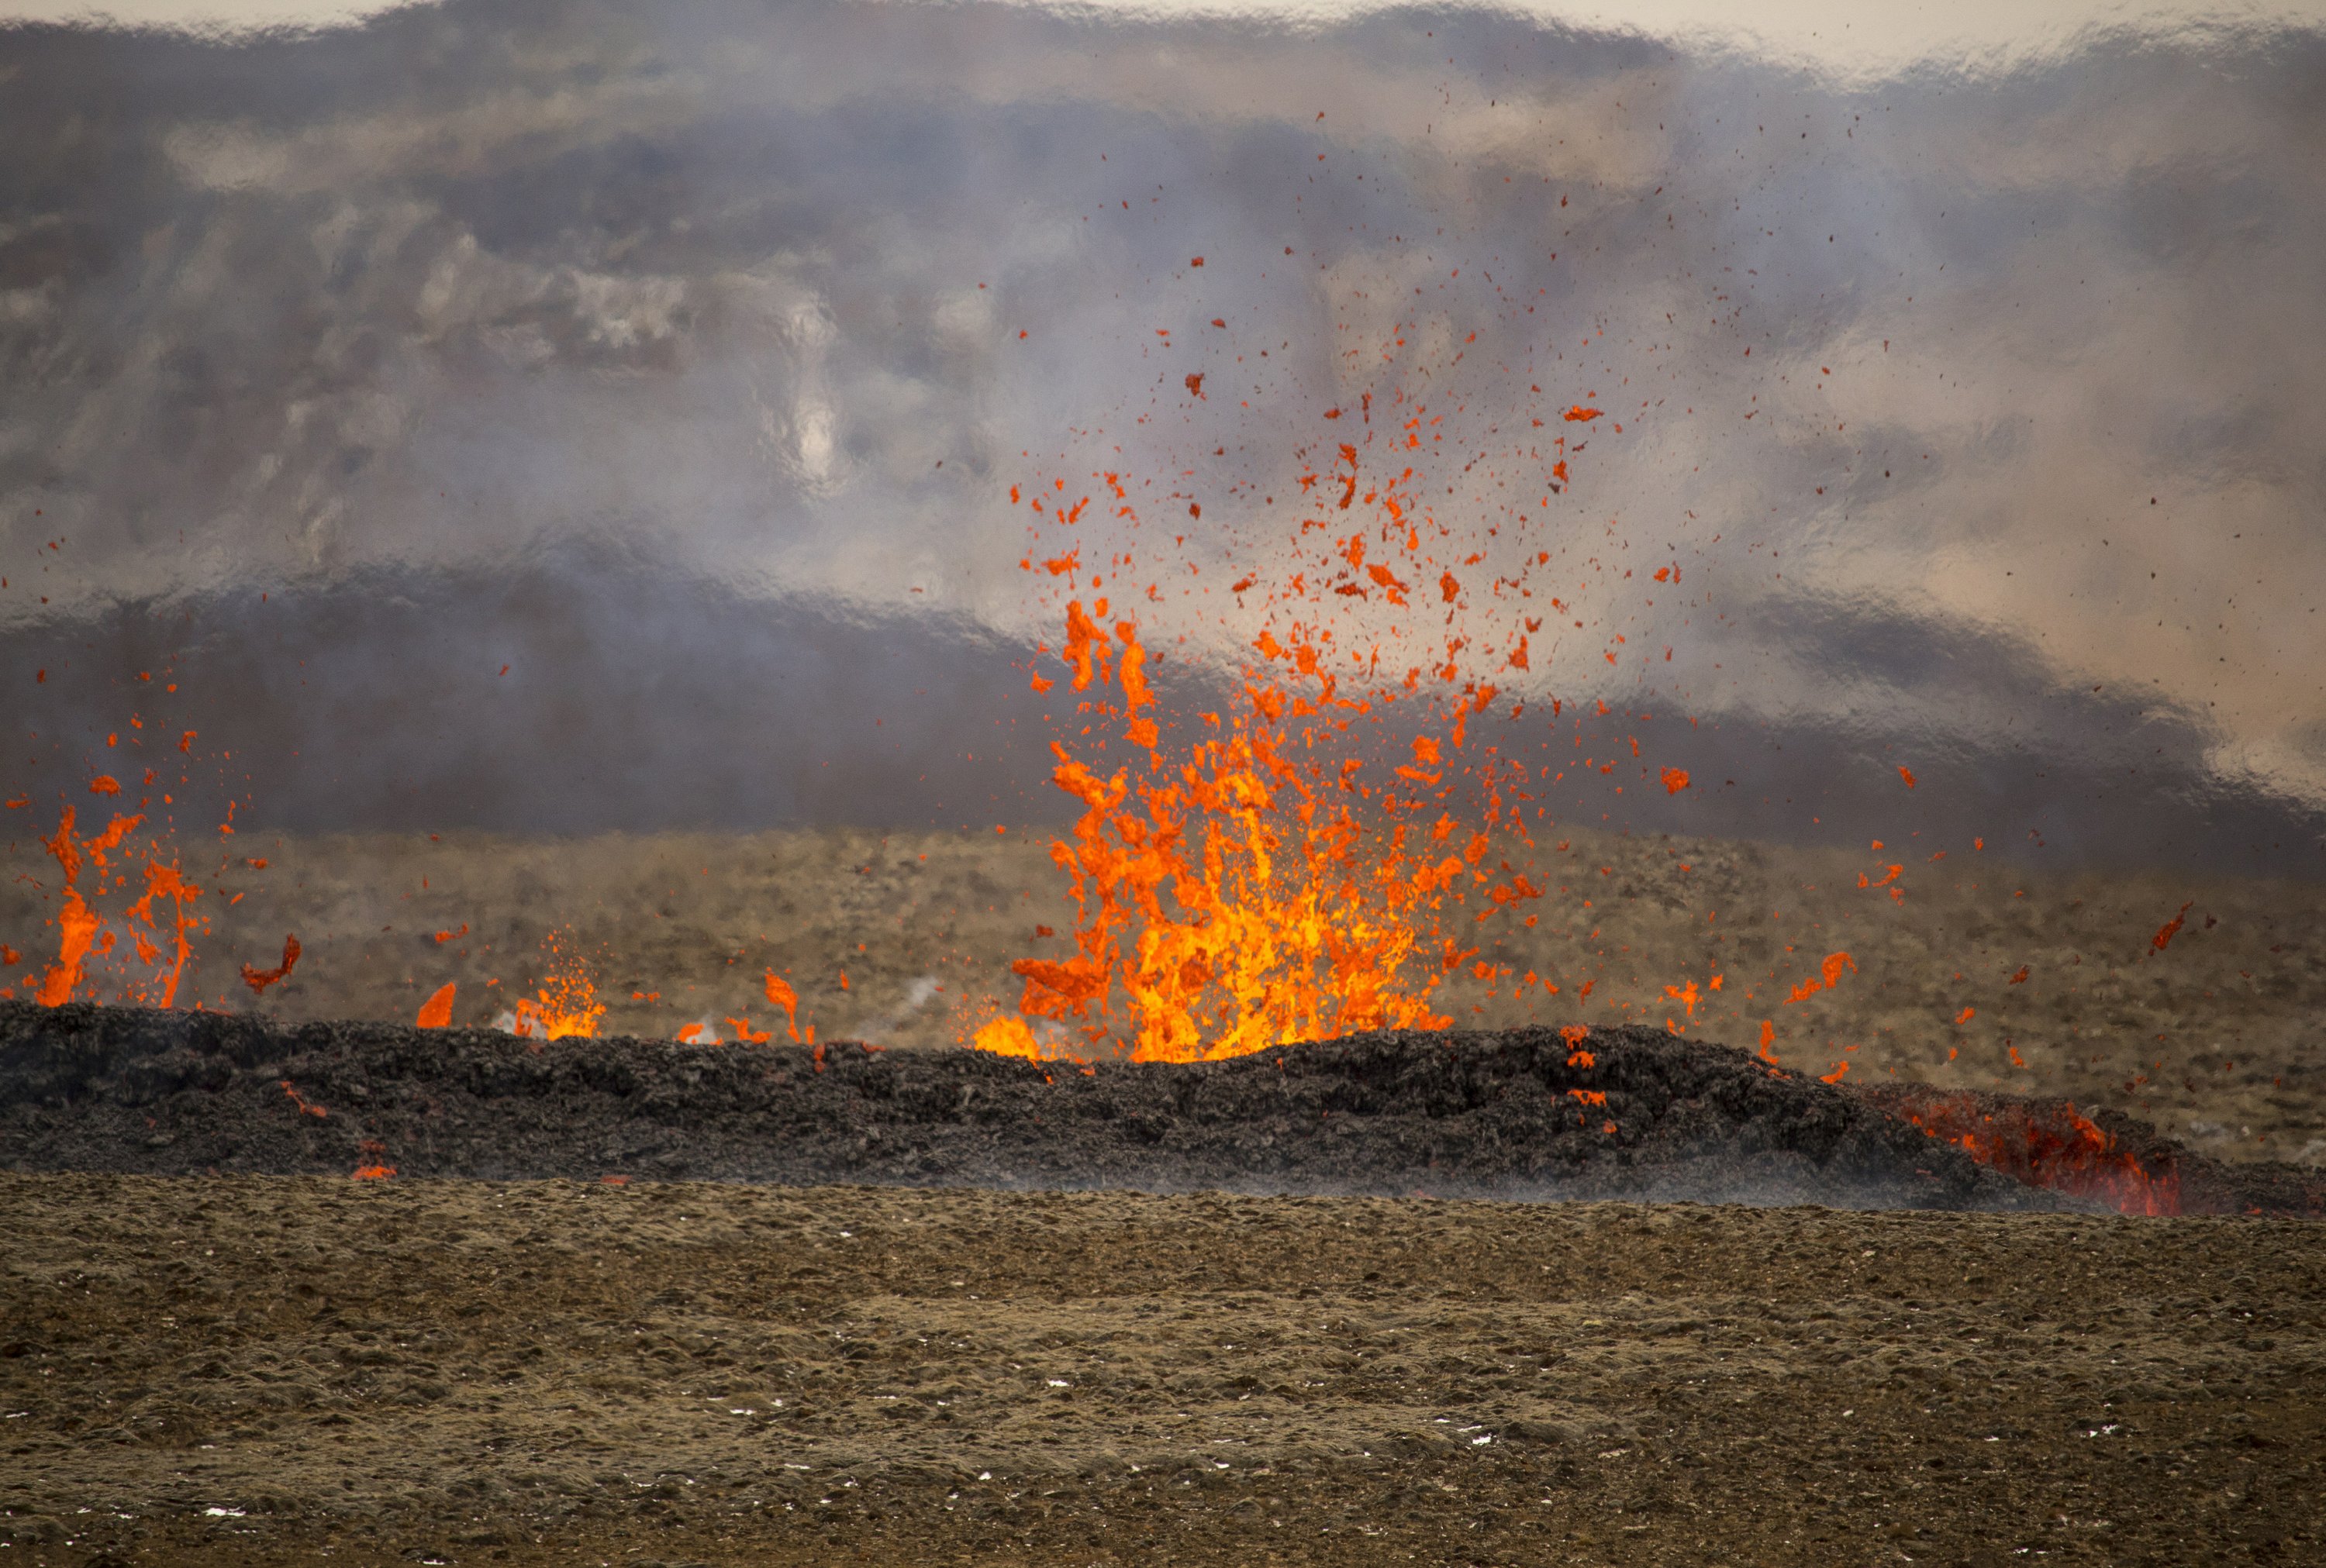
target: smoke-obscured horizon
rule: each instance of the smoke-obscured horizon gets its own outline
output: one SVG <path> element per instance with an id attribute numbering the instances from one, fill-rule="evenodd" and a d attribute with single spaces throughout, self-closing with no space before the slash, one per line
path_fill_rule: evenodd
<path id="1" fill-rule="evenodd" d="M 284 827 L 540 830 L 1054 820 L 1046 712 L 1023 668 L 1057 634 L 1009 487 L 1112 469 L 1185 509 L 1186 582 L 1138 608 L 1182 705 L 1214 700 L 1258 626 L 1213 571 L 1263 556 L 1301 474 L 1358 427 L 1327 411 L 1426 405 L 1457 445 L 1416 454 L 1426 500 L 1516 556 L 1541 550 L 1572 614 L 1495 678 L 1517 699 L 1573 705 L 1497 735 L 1509 753 L 1629 735 L 1698 787 L 1548 796 L 1589 822 L 1788 839 L 1977 835 L 2072 858 L 2325 876 L 2326 339 L 2314 259 L 2326 250 L 2326 36 L 2300 30 L 2102 34 L 2006 69 L 1827 79 L 1793 64 L 1478 12 L 1411 11 L 1306 26 L 829 3 L 768 6 L 450 4 L 315 36 L 219 41 L 42 27 L 0 36 L 0 627 L 13 796 L 73 798 L 112 733 L 229 744 L 249 813 Z M 1562 406 L 1604 405 L 1558 492 L 1520 490 Z M 1541 609 L 1478 595 L 1469 612 L 1484 649 Z"/>
<path id="2" fill-rule="evenodd" d="M 1080 806 L 1049 784 L 1050 750 L 1074 702 L 1063 681 L 1046 700 L 1028 691 L 1028 650 L 956 619 L 853 615 L 802 599 L 767 601 L 594 559 L 554 555 L 517 572 L 367 571 L 324 592 L 122 607 L 56 635 L 0 637 L 7 667 L 42 672 L 42 700 L 129 741 L 133 752 L 60 743 L 16 775 L 75 799 L 87 775 L 159 761 L 171 778 L 183 764 L 170 749 L 191 728 L 200 743 L 189 823 L 205 827 L 230 798 L 251 822 L 281 830 L 547 833 L 849 824 L 973 830 L 1068 821 Z M 1584 825 L 1809 843 L 1919 837 L 2054 866 L 2185 867 L 2303 877 L 2282 803 L 2210 781 L 2196 729 L 2125 704 L 2089 727 L 2079 750 L 1922 744 L 1912 752 L 1918 789 L 1898 788 L 1899 738 L 1859 716 L 1776 725 L 1643 709 L 1585 711 L 1579 731 L 1597 754 L 1638 737 L 1648 758 L 1684 760 L 1697 782 L 1679 797 L 1643 784 L 1642 763 L 1548 793 L 1555 816 Z M 2078 718 L 2077 695 L 2048 689 L 1968 639 L 1899 647 L 1903 684 L 1975 679 L 2016 703 L 2030 731 L 2059 733 Z M 1571 769 L 1576 733 L 1521 718 L 1473 728 L 1507 758 Z M 1167 652 L 1152 672 L 1164 711 L 1180 723 L 1229 698 L 1215 672 L 1173 664 Z M 1418 713 L 1354 744 L 1394 763 Z M 1800 636 L 1897 637 L 1895 628 L 1810 626 Z"/>

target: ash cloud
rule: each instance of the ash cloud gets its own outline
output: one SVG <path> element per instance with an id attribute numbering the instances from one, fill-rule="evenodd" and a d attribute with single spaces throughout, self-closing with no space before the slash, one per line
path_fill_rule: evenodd
<path id="1" fill-rule="evenodd" d="M 252 810 L 308 826 L 954 821 L 964 793 L 1041 815 L 1047 736 L 1012 665 L 1053 628 L 1025 587 L 1009 484 L 1099 462 L 1206 493 L 1198 563 L 1259 534 L 1248 495 L 1289 486 L 1326 406 L 1398 389 L 1455 407 L 1484 454 L 1535 386 L 1609 407 L 1567 491 L 1510 534 L 1568 556 L 1683 562 L 1689 595 L 1657 604 L 1578 569 L 1581 619 L 1512 690 L 1698 720 L 1661 757 L 1733 790 L 1574 798 L 1634 823 L 1776 834 L 2032 830 L 2078 856 L 2204 859 L 2317 875 L 2326 812 L 2324 311 L 2312 279 L 2326 237 L 2326 37 L 2297 23 L 2089 32 L 1969 69 L 1820 70 L 1790 55 L 1480 12 L 1391 11 L 1296 25 L 1254 17 L 1112 19 L 1017 7 L 533 4 L 404 9 L 332 32 L 210 37 L 24 26 L 0 41 L 0 607 L 12 719 L 47 786 L 135 698 L 135 624 L 185 626 L 183 676 L 256 759 Z M 1150 640 L 1224 670 L 1251 627 L 1195 593 L 1147 611 Z M 1601 627 L 1673 657 L 1609 670 Z M 1402 329 L 1411 352 L 1388 370 L 1346 350 Z M 1484 510 L 1509 498 L 1464 483 L 1438 504 Z"/>

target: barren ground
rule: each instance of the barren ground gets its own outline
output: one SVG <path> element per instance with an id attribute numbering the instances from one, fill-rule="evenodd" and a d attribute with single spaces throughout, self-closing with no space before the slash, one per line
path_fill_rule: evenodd
<path id="1" fill-rule="evenodd" d="M 0 1175 L 0 1532 L 15 1561 L 586 1563 L 1707 1563 L 2317 1562 L 2326 1541 L 2326 1229 L 2315 1224 L 1669 1207 L 750 1187 Z"/>

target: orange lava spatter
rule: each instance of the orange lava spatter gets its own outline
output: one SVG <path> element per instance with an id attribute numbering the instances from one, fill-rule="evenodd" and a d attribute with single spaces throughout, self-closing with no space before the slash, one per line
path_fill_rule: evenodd
<path id="1" fill-rule="evenodd" d="M 972 1048 L 998 1054 L 1015 1056 L 1038 1062 L 1044 1058 L 1040 1044 L 1027 1024 L 1020 1018 L 1005 1016 L 989 1020 L 973 1032 L 969 1042 Z"/>
<path id="2" fill-rule="evenodd" d="M 200 923 L 186 912 L 186 905 L 200 896 L 203 889 L 185 879 L 176 864 L 149 859 L 144 870 L 146 884 L 144 895 L 125 911 L 126 917 L 151 927 L 155 924 L 154 900 L 164 897 L 172 899 L 171 935 L 173 945 L 170 970 L 159 981 L 158 991 L 148 997 L 155 1007 L 172 1007 L 191 951 L 190 933 Z M 160 957 L 142 934 L 136 935 L 140 960 L 151 963 Z"/>
<path id="3" fill-rule="evenodd" d="M 90 960 L 109 955 L 118 944 L 115 928 L 91 900 L 104 890 L 105 876 L 122 844 L 144 822 L 144 816 L 116 814 L 102 831 L 90 838 L 79 835 L 75 807 L 63 805 L 55 834 L 41 840 L 61 873 L 58 957 L 44 970 L 32 996 L 42 1006 L 56 1007 L 70 1000 L 86 986 L 94 1000 L 97 988 L 87 974 Z M 200 923 L 185 909 L 203 890 L 184 877 L 176 862 L 160 859 L 160 846 L 150 846 L 144 870 L 144 892 L 117 914 L 140 963 L 160 966 L 165 952 L 148 933 L 160 933 L 156 900 L 170 899 L 168 966 L 150 982 L 130 986 L 124 998 L 165 1007 L 172 1006 L 191 950 L 189 935 Z M 86 895 L 79 881 L 85 868 L 97 873 Z"/>
<path id="4" fill-rule="evenodd" d="M 269 986 L 281 982 L 289 977 L 302 953 L 302 945 L 294 934 L 286 934 L 280 963 L 273 969 L 262 970 L 247 962 L 240 966 L 241 979 L 256 996 L 261 996 Z"/>
<path id="5" fill-rule="evenodd" d="M 1029 1059 L 1208 1060 L 1371 1029 L 1447 1027 L 1433 998 L 1442 980 L 1466 965 L 1483 979 L 1509 978 L 1481 952 L 1475 923 L 1542 895 L 1495 852 L 1498 833 L 1526 837 L 1516 807 L 1524 770 L 1468 747 L 1473 722 L 1495 713 L 1497 672 L 1525 667 L 1524 632 L 1478 648 L 1455 624 L 1465 589 L 1453 567 L 1475 562 L 1407 491 L 1415 469 L 1369 478 L 1355 443 L 1334 442 L 1338 459 L 1299 481 L 1307 500 L 1289 552 L 1240 575 L 1232 591 L 1267 598 L 1231 702 L 1164 725 L 1140 626 L 1101 597 L 1067 598 L 1059 656 L 1090 724 L 1069 744 L 1055 741 L 1052 782 L 1082 807 L 1072 830 L 1050 849 L 1078 909 L 1069 952 L 1017 960 L 1018 1016 L 985 1020 L 964 1043 Z M 1426 616 L 1427 657 L 1384 669 L 1382 642 L 1357 643 L 1364 615 L 1401 622 Z M 1038 495 L 1029 505 L 1054 527 L 1073 527 L 1088 499 L 1045 508 Z M 1104 473 L 1117 519 L 1140 522 L 1121 474 Z M 1068 551 L 1049 558 L 1075 589 L 1080 559 Z M 1414 607 L 1412 586 L 1435 580 L 1437 601 Z M 1119 554 L 1113 575 L 1128 579 L 1137 557 Z"/>
<path id="6" fill-rule="evenodd" d="M 448 982 L 437 989 L 420 1008 L 415 1020 L 416 1026 L 422 1028 L 442 1028 L 450 1025 L 457 988 L 457 982 Z"/>
<path id="7" fill-rule="evenodd" d="M 1146 702 L 1136 627 L 1126 620 L 1115 627 L 1128 739 L 1146 756 L 1143 774 L 1125 765 L 1103 775 L 1057 746 L 1054 783 L 1084 806 L 1069 839 L 1054 845 L 1053 858 L 1069 877 L 1079 912 L 1073 954 L 1061 960 L 1019 959 L 1011 969 L 1025 983 L 1021 1013 L 1078 1025 L 1093 1048 L 1112 1035 L 1134 1059 L 1186 1061 L 1242 1054 L 1285 1043 L 1381 1027 L 1442 1028 L 1449 1021 L 1428 1004 L 1444 969 L 1419 952 L 1446 886 L 1467 868 L 1461 858 L 1410 852 L 1402 823 L 1384 849 L 1372 843 L 1351 778 L 1297 753 L 1279 719 L 1287 706 L 1278 687 L 1248 685 L 1245 710 L 1223 724 L 1218 736 L 1167 756 L 1152 721 L 1136 717 Z M 1077 603 L 1070 607 L 1070 643 L 1089 644 Z"/>
<path id="8" fill-rule="evenodd" d="M 516 1035 L 538 1040 L 594 1037 L 607 1005 L 595 999 L 593 975 L 586 960 L 566 950 L 567 935 L 553 934 L 544 944 L 550 955 L 550 966 L 534 997 L 519 997 L 514 1005 Z"/>
<path id="9" fill-rule="evenodd" d="M 815 1029 L 813 1024 L 806 1026 L 804 1035 L 797 1017 L 798 996 L 787 979 L 770 970 L 766 972 L 764 988 L 768 999 L 785 1012 L 788 1034 L 794 1042 L 814 1044 Z"/>

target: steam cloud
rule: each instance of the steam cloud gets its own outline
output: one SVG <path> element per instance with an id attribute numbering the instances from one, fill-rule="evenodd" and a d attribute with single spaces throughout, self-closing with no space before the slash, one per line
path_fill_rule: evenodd
<path id="1" fill-rule="evenodd" d="M 254 758 L 254 811 L 284 825 L 557 827 L 1014 818 L 1050 812 L 1040 711 L 1014 667 L 1051 628 L 1026 591 L 1009 485 L 1098 462 L 1206 497 L 1193 559 L 1255 527 L 1249 496 L 1290 486 L 1323 409 L 1391 385 L 1521 427 L 1526 386 L 1611 411 L 1527 537 L 1575 554 L 1686 563 L 1689 590 L 1649 608 L 1616 572 L 1590 578 L 1578 609 L 1673 660 L 1610 671 L 1595 639 L 1538 648 L 1529 689 L 1658 712 L 1669 749 L 1705 786 L 1667 800 L 1590 801 L 1643 825 L 1766 833 L 1977 830 L 2085 855 L 2200 858 L 2317 876 L 2326 819 L 2326 340 L 2315 259 L 2326 251 L 2326 34 L 2294 25 L 2098 32 L 1968 70 L 1819 70 L 1790 58 L 1481 12 L 1387 11 L 1328 23 L 1069 16 L 1011 6 L 578 3 L 413 8 L 334 32 L 219 38 L 28 26 L 0 37 L 0 675 L 34 789 L 69 788 L 157 660 L 178 659 L 180 718 Z M 1250 633 L 1223 604 L 1144 608 L 1152 645 L 1187 643 L 1184 691 L 1232 664 Z M 1904 818 L 1895 765 L 1924 780 Z"/>

